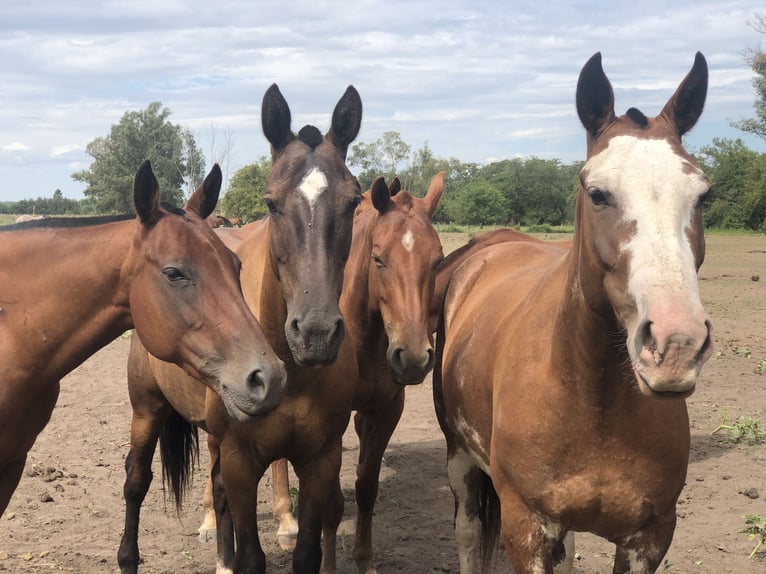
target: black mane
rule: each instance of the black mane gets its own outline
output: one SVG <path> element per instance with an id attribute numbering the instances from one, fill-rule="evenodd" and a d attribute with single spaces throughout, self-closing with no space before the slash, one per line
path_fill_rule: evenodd
<path id="1" fill-rule="evenodd" d="M 306 125 L 298 132 L 298 138 L 312 150 L 319 146 L 323 142 L 324 138 L 319 129 L 312 125 Z"/>
<path id="2" fill-rule="evenodd" d="M 93 216 L 85 217 L 49 217 L 1 226 L 0 231 L 12 231 L 30 229 L 55 228 L 75 228 L 99 225 L 132 219 L 136 217 L 135 214 L 124 214 L 120 215 Z"/>
<path id="3" fill-rule="evenodd" d="M 648 125 L 648 120 L 646 116 L 639 110 L 635 108 L 631 107 L 627 111 L 625 115 L 629 118 L 642 129 L 645 129 Z"/>

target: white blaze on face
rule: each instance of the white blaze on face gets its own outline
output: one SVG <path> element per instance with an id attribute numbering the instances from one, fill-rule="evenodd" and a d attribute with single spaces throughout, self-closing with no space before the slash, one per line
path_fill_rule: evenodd
<path id="1" fill-rule="evenodd" d="M 402 239 L 402 243 L 405 248 L 408 252 L 412 251 L 414 247 L 415 239 L 413 234 L 411 230 L 407 230 L 407 232 L 403 235 Z"/>
<path id="2" fill-rule="evenodd" d="M 586 186 L 599 188 L 610 193 L 622 211 L 624 221 L 635 224 L 635 232 L 622 248 L 630 257 L 629 289 L 642 315 L 647 301 L 659 292 L 672 293 L 700 307 L 695 260 L 686 232 L 691 226 L 696 204 L 701 194 L 708 190 L 708 183 L 701 171 L 675 152 L 667 141 L 658 139 L 643 139 L 626 135 L 614 137 L 606 148 L 586 162 L 587 177 Z"/>
<path id="3" fill-rule="evenodd" d="M 299 191 L 303 194 L 309 204 L 312 214 L 318 197 L 327 189 L 328 185 L 327 179 L 324 173 L 314 166 L 306 175 L 298 187 Z"/>

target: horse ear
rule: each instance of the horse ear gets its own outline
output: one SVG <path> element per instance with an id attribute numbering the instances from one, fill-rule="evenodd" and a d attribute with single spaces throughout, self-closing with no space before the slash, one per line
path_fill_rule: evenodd
<path id="1" fill-rule="evenodd" d="M 379 176 L 374 181 L 371 188 L 370 193 L 372 199 L 373 205 L 378 211 L 381 214 L 385 213 L 391 204 L 391 194 L 383 176 Z"/>
<path id="2" fill-rule="evenodd" d="M 705 57 L 697 51 L 692 68 L 664 107 L 660 115 L 666 117 L 676 128 L 680 136 L 686 133 L 695 125 L 701 114 L 705 103 L 708 83 L 708 69 Z"/>
<path id="3" fill-rule="evenodd" d="M 434 213 L 442 196 L 444 188 L 444 173 L 442 170 L 432 178 L 428 191 L 423 199 L 429 216 L 433 216 Z"/>
<path id="4" fill-rule="evenodd" d="M 145 160 L 139 167 L 134 178 L 134 205 L 138 216 L 142 224 L 147 227 L 152 227 L 159 217 L 159 184 L 152 170 L 150 160 Z"/>
<path id="5" fill-rule="evenodd" d="M 350 84 L 344 94 L 338 102 L 333 112 L 331 126 L 330 130 L 328 134 L 332 142 L 339 150 L 344 160 L 345 160 L 349 144 L 357 137 L 361 126 L 362 110 L 362 103 L 358 91 Z"/>
<path id="6" fill-rule="evenodd" d="M 610 83 L 603 70 L 600 51 L 590 58 L 581 71 L 578 81 L 576 95 L 576 105 L 579 118 L 590 136 L 594 139 L 604 127 L 615 120 L 614 107 L 614 94 Z"/>
<path id="7" fill-rule="evenodd" d="M 276 157 L 295 137 L 291 130 L 291 115 L 289 107 L 287 103 L 276 84 L 272 84 L 265 93 L 262 103 L 262 128 L 265 136 L 270 143 L 272 148 L 272 158 Z"/>
<path id="8" fill-rule="evenodd" d="M 216 162 L 207 176 L 186 203 L 185 208 L 199 215 L 200 218 L 205 219 L 213 212 L 217 203 L 222 183 L 222 173 L 219 166 Z"/>
<path id="9" fill-rule="evenodd" d="M 394 177 L 392 183 L 389 188 L 390 196 L 392 197 L 396 195 L 401 189 L 401 183 L 398 177 Z"/>

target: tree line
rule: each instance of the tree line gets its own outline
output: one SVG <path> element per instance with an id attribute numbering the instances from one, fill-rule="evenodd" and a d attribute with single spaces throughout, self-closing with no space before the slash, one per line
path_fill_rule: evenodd
<path id="1" fill-rule="evenodd" d="M 507 159 L 482 165 L 451 158 L 436 157 L 427 142 L 414 151 L 395 131 L 387 131 L 377 141 L 353 144 L 348 157 L 349 165 L 356 168 L 361 187 L 366 190 L 380 174 L 390 180 L 397 175 L 405 188 L 419 196 L 424 195 L 433 176 L 440 171 L 445 171 L 445 192 L 434 218 L 437 222 L 478 225 L 547 226 L 566 226 L 572 224 L 581 162 L 570 163 L 533 157 Z M 190 130 L 168 120 L 171 112 L 158 101 L 143 110 L 126 112 L 106 137 L 95 138 L 85 150 L 94 159 L 88 169 L 72 174 L 73 179 L 85 183 L 84 200 L 66 200 L 58 189 L 51 197 L 0 203 L 0 213 L 73 214 L 93 214 L 128 213 L 132 211 L 132 178 L 137 165 L 146 158 L 151 160 L 166 202 L 180 206 L 205 175 L 205 159 Z M 766 231 L 766 155 L 748 148 L 741 139 L 716 138 L 708 145 L 692 152 L 712 183 L 704 213 L 705 224 L 709 227 Z M 262 157 L 233 173 L 219 205 L 220 213 L 249 222 L 264 216 L 263 190 L 270 165 L 269 158 Z M 746 57 L 754 75 L 756 117 L 733 123 L 738 129 L 766 140 L 766 53 L 753 49 Z M 766 34 L 766 21 L 762 15 L 756 15 L 755 29 Z"/>

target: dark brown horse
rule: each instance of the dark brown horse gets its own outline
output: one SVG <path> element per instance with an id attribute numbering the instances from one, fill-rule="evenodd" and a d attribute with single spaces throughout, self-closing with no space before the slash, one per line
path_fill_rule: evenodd
<path id="1" fill-rule="evenodd" d="M 239 262 L 202 220 L 215 208 L 221 182 L 221 171 L 216 165 L 182 211 L 160 208 L 158 184 L 148 161 L 136 173 L 133 195 L 138 218 L 50 219 L 12 226 L 0 233 L 0 513 L 4 511 L 20 478 L 28 452 L 49 419 L 58 396 L 60 379 L 122 332 L 135 327 L 138 336 L 154 354 L 176 364 L 222 394 L 229 414 L 244 421 L 277 403 L 284 391 L 286 374 L 244 301 L 239 282 Z"/>
<path id="2" fill-rule="evenodd" d="M 360 573 L 374 574 L 372 538 L 372 521 L 381 465 L 385 450 L 402 414 L 406 385 L 421 383 L 434 365 L 433 331 L 429 326 L 429 309 L 434 290 L 435 269 L 443 257 L 441 243 L 431 220 L 442 194 L 444 173 L 440 172 L 434 177 L 424 198 L 420 199 L 401 189 L 396 177 L 389 188 L 381 176 L 364 196 L 356 214 L 350 257 L 346 267 L 341 307 L 349 337 L 353 343 L 358 371 L 353 404 L 355 428 L 360 441 L 360 449 L 355 492 L 357 505 L 354 557 Z M 282 546 L 287 546 L 286 538 L 296 531 L 288 485 L 286 461 L 282 460 L 273 464 L 274 514 L 279 523 L 278 535 Z M 325 531 L 323 572 L 332 573 L 336 568 L 335 532 Z"/>
<path id="3" fill-rule="evenodd" d="M 257 484 L 271 461 L 285 457 L 292 461 L 300 480 L 300 527 L 293 562 L 296 572 L 318 572 L 321 559 L 321 535 L 323 523 L 336 528 L 342 515 L 343 501 L 338 478 L 341 461 L 341 439 L 349 419 L 356 375 L 353 349 L 347 338 L 339 307 L 344 268 L 350 249 L 354 212 L 361 199 L 358 182 L 345 165 L 346 151 L 360 129 L 362 107 L 358 92 L 350 86 L 335 107 L 329 132 L 323 136 L 313 125 L 302 128 L 297 136 L 291 130 L 291 112 L 276 84 L 264 94 L 261 123 L 272 148 L 272 168 L 266 180 L 265 200 L 270 213 L 268 219 L 236 230 L 219 230 L 222 237 L 229 237 L 243 263 L 241 279 L 246 301 L 255 313 L 277 354 L 285 361 L 288 378 L 287 394 L 279 407 L 267 415 L 242 423 L 229 415 L 218 395 L 195 385 L 179 369 L 150 357 L 137 340 L 132 342 L 129 370 L 129 385 L 134 413 L 130 446 L 138 471 L 126 477 L 126 526 L 118 557 L 122 572 L 136 572 L 139 559 L 137 541 L 139 508 L 151 478 L 151 459 L 160 431 L 165 446 L 181 445 L 163 461 L 176 491 L 183 485 L 183 470 L 189 462 L 187 445 L 191 430 L 180 417 L 209 431 L 220 565 L 241 574 L 265 571 L 265 558 L 257 534 Z"/>
<path id="4" fill-rule="evenodd" d="M 693 392 L 700 369 L 713 352 L 712 327 L 700 301 L 696 272 L 705 257 L 701 205 L 710 185 L 692 157 L 682 147 L 681 136 L 694 126 L 704 106 L 708 70 L 702 54 L 658 117 L 648 118 L 634 108 L 617 118 L 613 109 L 613 92 L 597 54 L 583 67 L 577 87 L 577 112 L 587 132 L 587 160 L 582 170 L 572 247 L 568 250 L 540 242 L 512 241 L 481 250 L 463 263 L 450 280 L 438 333 L 434 391 L 437 414 L 447 440 L 449 481 L 456 501 L 455 528 L 462 574 L 477 572 L 485 564 L 499 532 L 516 574 L 553 572 L 554 564 L 565 559 L 562 542 L 569 531 L 590 531 L 617 544 L 614 572 L 655 572 L 671 542 L 676 522 L 675 504 L 685 482 L 690 438 L 685 398 Z"/>

